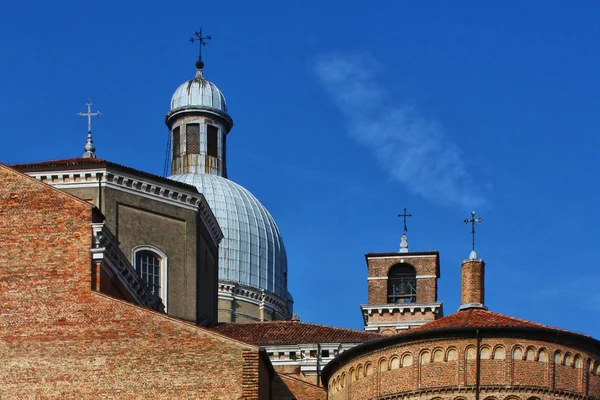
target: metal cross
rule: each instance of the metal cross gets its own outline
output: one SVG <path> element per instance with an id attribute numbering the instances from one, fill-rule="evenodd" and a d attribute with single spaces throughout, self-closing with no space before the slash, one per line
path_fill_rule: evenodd
<path id="1" fill-rule="evenodd" d="M 472 211 L 471 215 L 471 219 L 465 219 L 464 222 L 467 223 L 471 223 L 472 227 L 472 232 L 471 230 L 472 238 L 472 249 L 474 252 L 475 248 L 475 222 L 480 223 L 484 220 L 481 218 L 475 218 L 476 211 Z"/>
<path id="2" fill-rule="evenodd" d="M 192 43 L 193 43 L 197 41 L 199 42 L 199 61 L 203 60 L 202 59 L 202 47 L 206 45 L 207 44 L 206 40 L 210 40 L 213 38 L 210 36 L 203 36 L 202 32 L 202 28 L 201 27 L 199 31 L 195 32 L 193 37 L 188 40 Z"/>
<path id="3" fill-rule="evenodd" d="M 411 214 L 407 214 L 407 210 L 408 209 L 404 208 L 404 213 L 402 214 L 398 214 L 398 217 L 403 217 L 404 227 L 404 233 L 405 235 L 407 231 L 407 227 L 406 220 L 407 222 L 407 217 L 411 217 L 413 215 Z"/>
<path id="4" fill-rule="evenodd" d="M 79 112 L 77 115 L 77 116 L 82 117 L 87 116 L 88 118 L 88 133 L 92 132 L 91 131 L 91 118 L 92 116 L 96 116 L 98 117 L 102 115 L 99 111 L 92 113 L 91 110 L 92 103 L 90 102 L 86 104 L 88 109 L 88 111 L 87 113 L 83 113 Z"/>

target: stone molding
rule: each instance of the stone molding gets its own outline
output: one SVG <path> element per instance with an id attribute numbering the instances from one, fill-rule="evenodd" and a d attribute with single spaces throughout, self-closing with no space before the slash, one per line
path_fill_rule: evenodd
<path id="1" fill-rule="evenodd" d="M 91 250 L 93 261 L 99 264 L 102 269 L 112 278 L 118 280 L 137 304 L 159 312 L 165 312 L 165 307 L 160 298 L 151 292 L 146 284 L 137 273 L 124 254 L 120 250 L 118 242 L 111 232 L 105 227 L 104 223 L 92 223 L 93 237 L 93 242 Z"/>
<path id="2" fill-rule="evenodd" d="M 289 319 L 290 317 L 288 309 L 285 300 L 271 292 L 263 289 L 259 289 L 229 281 L 219 281 L 218 290 L 218 299 L 231 301 L 234 300 L 247 302 L 255 305 L 277 315 L 281 319 Z"/>
<path id="3" fill-rule="evenodd" d="M 118 173 L 111 171 L 107 168 L 99 168 L 97 169 L 86 169 L 44 172 L 25 172 L 29 175 L 43 182 L 51 185 L 59 189 L 108 187 L 125 192 L 171 205 L 182 207 L 199 213 L 202 221 L 207 227 L 212 241 L 217 246 L 224 237 L 216 219 L 203 195 L 197 193 L 193 194 L 172 186 L 161 184 L 120 172 Z"/>

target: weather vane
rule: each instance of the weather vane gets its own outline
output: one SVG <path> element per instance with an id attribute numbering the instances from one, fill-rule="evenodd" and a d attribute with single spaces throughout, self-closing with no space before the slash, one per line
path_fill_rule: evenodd
<path id="1" fill-rule="evenodd" d="M 91 158 L 95 157 L 95 147 L 93 143 L 91 129 L 91 117 L 95 116 L 99 117 L 102 115 L 100 111 L 95 112 L 91 112 L 92 103 L 88 101 L 87 106 L 87 113 L 82 113 L 80 112 L 76 115 L 80 117 L 86 117 L 87 115 L 88 121 L 88 130 L 86 143 L 84 147 L 85 152 L 83 155 L 84 158 Z"/>
<path id="2" fill-rule="evenodd" d="M 403 217 L 403 224 L 404 222 L 403 230 L 403 234 L 406 235 L 407 231 L 407 226 L 406 221 L 407 223 L 407 217 L 412 217 L 412 214 L 407 214 L 407 210 L 408 209 L 404 208 L 404 213 L 402 214 L 398 214 L 398 217 Z"/>
<path id="3" fill-rule="evenodd" d="M 202 60 L 202 47 L 206 45 L 207 44 L 207 40 L 211 40 L 213 38 L 210 36 L 203 36 L 202 29 L 202 28 L 201 28 L 193 34 L 195 35 L 188 40 L 192 43 L 197 42 L 199 42 L 199 56 L 198 60 L 196 64 L 197 64 L 198 70 L 202 68 L 204 64 Z"/>
<path id="4" fill-rule="evenodd" d="M 479 223 L 483 222 L 483 218 L 475 218 L 476 211 L 472 211 L 471 214 L 471 218 L 469 219 L 465 219 L 464 222 L 467 223 L 471 223 L 472 231 L 471 229 L 472 239 L 472 255 L 473 257 L 470 258 L 476 258 L 475 247 L 475 223 Z"/>

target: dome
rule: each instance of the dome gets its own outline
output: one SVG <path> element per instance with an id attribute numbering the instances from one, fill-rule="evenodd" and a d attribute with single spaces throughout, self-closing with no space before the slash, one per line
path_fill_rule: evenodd
<path id="1" fill-rule="evenodd" d="M 236 282 L 272 292 L 286 300 L 292 300 L 287 290 L 287 260 L 286 253 L 280 232 L 272 217 L 264 206 L 246 189 L 234 182 L 217 175 L 184 173 L 184 174 L 170 176 L 169 179 L 195 186 L 205 197 L 214 213 L 225 236 L 219 246 L 219 280 Z"/>
<path id="2" fill-rule="evenodd" d="M 171 104 L 171 111 L 183 107 L 197 107 L 214 109 L 226 114 L 227 110 L 225 98 L 223 94 L 215 84 L 204 79 L 201 70 L 198 70 L 195 78 L 183 83 L 177 88 L 172 97 Z"/>

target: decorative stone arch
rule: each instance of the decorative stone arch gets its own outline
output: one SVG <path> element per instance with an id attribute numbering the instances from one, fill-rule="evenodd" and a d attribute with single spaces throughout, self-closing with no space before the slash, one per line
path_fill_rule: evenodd
<path id="1" fill-rule="evenodd" d="M 458 361 L 458 351 L 455 347 L 451 347 L 447 349 L 445 356 L 445 361 L 450 362 L 454 361 Z"/>
<path id="2" fill-rule="evenodd" d="M 530 361 L 534 361 L 536 357 L 536 351 L 534 347 L 532 346 L 528 346 L 525 351 L 525 360 Z"/>
<path id="3" fill-rule="evenodd" d="M 564 356 L 561 364 L 565 366 L 569 366 L 569 367 L 573 366 L 573 357 L 572 353 L 567 351 Z"/>
<path id="4" fill-rule="evenodd" d="M 480 349 L 480 356 L 482 360 L 487 359 L 491 359 L 492 357 L 492 351 L 490 346 L 488 345 L 482 345 Z"/>
<path id="5" fill-rule="evenodd" d="M 506 400 L 521 400 L 521 398 L 517 396 L 511 395 L 508 396 L 503 399 Z"/>
<path id="6" fill-rule="evenodd" d="M 370 362 L 369 362 L 365 364 L 364 372 L 365 376 L 369 376 L 373 374 L 373 364 Z"/>
<path id="7" fill-rule="evenodd" d="M 340 384 L 340 388 L 344 388 L 346 384 L 346 373 L 344 372 L 343 371 L 339 378 Z"/>
<path id="8" fill-rule="evenodd" d="M 563 358 L 563 354 L 561 350 L 556 350 L 554 353 L 554 364 L 556 364 L 560 365 L 562 362 Z"/>
<path id="9" fill-rule="evenodd" d="M 389 369 L 386 368 L 388 367 L 387 363 L 387 359 L 384 357 L 378 360 L 378 372 L 380 373 L 385 372 Z"/>
<path id="10" fill-rule="evenodd" d="M 475 360 L 477 357 L 477 351 L 475 346 L 471 345 L 470 345 L 465 348 L 465 360 Z"/>
<path id="11" fill-rule="evenodd" d="M 517 345 L 513 346 L 513 347 L 511 352 L 513 361 L 514 360 L 523 360 L 524 356 L 523 346 Z"/>
<path id="12" fill-rule="evenodd" d="M 547 349 L 542 347 L 543 348 L 538 349 L 538 351 L 535 360 L 539 362 L 548 362 L 548 353 Z"/>
<path id="13" fill-rule="evenodd" d="M 445 354 L 443 349 L 441 348 L 437 348 L 433 350 L 432 355 L 432 360 L 434 363 L 439 362 L 444 362 L 445 360 Z"/>
<path id="14" fill-rule="evenodd" d="M 138 256 L 144 253 L 144 252 L 151 253 L 160 260 L 160 289 L 158 296 L 161 298 L 165 308 L 165 314 L 168 310 L 168 257 L 163 251 L 156 247 L 151 245 L 138 245 L 133 248 L 131 258 L 134 269 L 139 270 L 139 266 L 136 265 Z"/>
<path id="15" fill-rule="evenodd" d="M 582 369 L 583 367 L 583 360 L 580 354 L 577 354 L 574 356 L 573 367 L 577 369 Z"/>
<path id="16" fill-rule="evenodd" d="M 419 363 L 420 365 L 427 364 L 431 363 L 431 352 L 428 350 L 424 350 L 420 352 L 419 357 Z"/>
<path id="17" fill-rule="evenodd" d="M 503 345 L 496 345 L 493 350 L 492 357 L 493 359 L 498 360 L 502 360 L 506 358 L 506 351 Z"/>
<path id="18" fill-rule="evenodd" d="M 391 356 L 389 361 L 389 365 L 388 369 L 391 370 L 399 369 L 401 367 L 399 355 L 394 355 L 392 356 Z"/>
<path id="19" fill-rule="evenodd" d="M 348 378 L 349 382 L 352 382 L 356 380 L 355 378 L 356 378 L 355 372 L 356 372 L 354 367 L 351 367 L 348 372 Z"/>
<path id="20" fill-rule="evenodd" d="M 356 368 L 356 374 L 357 380 L 363 377 L 365 372 L 362 364 L 359 364 Z"/>
<path id="21" fill-rule="evenodd" d="M 498 398 L 494 396 L 491 396 L 484 398 L 484 400 L 498 400 Z"/>
<path id="22" fill-rule="evenodd" d="M 413 357 L 411 353 L 409 352 L 402 354 L 401 363 L 403 368 L 409 367 L 412 366 L 413 362 Z"/>
<path id="23" fill-rule="evenodd" d="M 532 396 L 533 397 L 530 397 L 526 400 L 542 400 L 538 397 Z"/>

